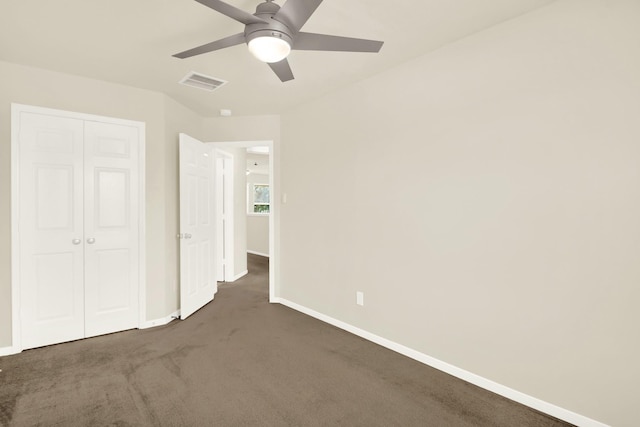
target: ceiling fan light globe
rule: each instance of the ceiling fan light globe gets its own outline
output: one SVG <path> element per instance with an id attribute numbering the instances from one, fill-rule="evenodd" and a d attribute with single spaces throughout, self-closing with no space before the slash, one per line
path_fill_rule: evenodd
<path id="1" fill-rule="evenodd" d="M 270 36 L 263 36 L 254 38 L 248 42 L 248 50 L 259 60 L 268 63 L 273 63 L 280 62 L 288 56 L 291 50 L 291 47 L 289 43 L 281 38 Z"/>

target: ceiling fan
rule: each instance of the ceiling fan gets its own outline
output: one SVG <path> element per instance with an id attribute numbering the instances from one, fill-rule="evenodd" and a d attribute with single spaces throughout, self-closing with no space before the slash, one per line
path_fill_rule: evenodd
<path id="1" fill-rule="evenodd" d="M 219 0 L 195 0 L 198 2 L 245 25 L 245 31 L 174 55 L 173 56 L 182 59 L 241 44 L 246 42 L 249 50 L 255 57 L 269 65 L 282 82 L 294 79 L 287 57 L 291 50 L 369 52 L 378 53 L 384 42 L 370 40 L 302 32 L 300 30 L 323 0 L 289 0 L 281 7 L 272 0 L 268 0 L 258 5 L 255 14 L 251 14 Z"/>

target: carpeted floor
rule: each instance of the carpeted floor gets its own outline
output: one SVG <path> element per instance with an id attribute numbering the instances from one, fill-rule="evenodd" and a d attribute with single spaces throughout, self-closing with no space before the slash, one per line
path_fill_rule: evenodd
<path id="1" fill-rule="evenodd" d="M 147 330 L 134 330 L 32 350 L 0 359 L 0 426 L 378 426 L 561 426 L 566 424 L 469 384 L 374 344 L 282 306 L 268 304 L 267 263 L 265 258 L 249 255 L 249 275 L 234 283 L 221 285 L 215 300 L 186 320 Z"/>

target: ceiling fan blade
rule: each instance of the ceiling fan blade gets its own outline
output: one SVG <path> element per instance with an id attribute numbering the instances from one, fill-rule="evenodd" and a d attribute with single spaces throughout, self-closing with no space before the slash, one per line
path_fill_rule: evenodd
<path id="1" fill-rule="evenodd" d="M 267 63 L 270 67 L 280 79 L 283 82 L 289 81 L 294 79 L 292 71 L 288 62 L 286 58 L 285 59 L 276 63 Z"/>
<path id="2" fill-rule="evenodd" d="M 332 51 L 359 52 L 370 52 L 375 53 L 379 52 L 384 42 L 371 40 L 362 39 L 319 34 L 300 32 L 295 36 L 292 49 L 297 50 Z"/>
<path id="3" fill-rule="evenodd" d="M 211 42 L 203 45 L 186 51 L 175 54 L 172 56 L 182 59 L 187 58 L 198 55 L 233 46 L 244 43 L 245 39 L 244 33 L 239 33 L 213 42 Z"/>
<path id="4" fill-rule="evenodd" d="M 318 7 L 323 0 L 288 0 L 279 10 L 273 18 L 285 24 L 290 29 L 295 32 L 299 31 Z"/>
<path id="5" fill-rule="evenodd" d="M 216 11 L 242 23 L 246 25 L 258 23 L 268 23 L 264 20 L 251 14 L 219 0 L 195 0 L 198 2 Z"/>

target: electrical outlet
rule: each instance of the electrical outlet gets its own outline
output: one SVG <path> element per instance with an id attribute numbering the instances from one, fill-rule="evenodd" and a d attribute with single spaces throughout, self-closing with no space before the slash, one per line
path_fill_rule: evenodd
<path id="1" fill-rule="evenodd" d="M 356 301 L 357 305 L 364 306 L 364 293 L 360 291 L 357 291 L 356 294 Z"/>

